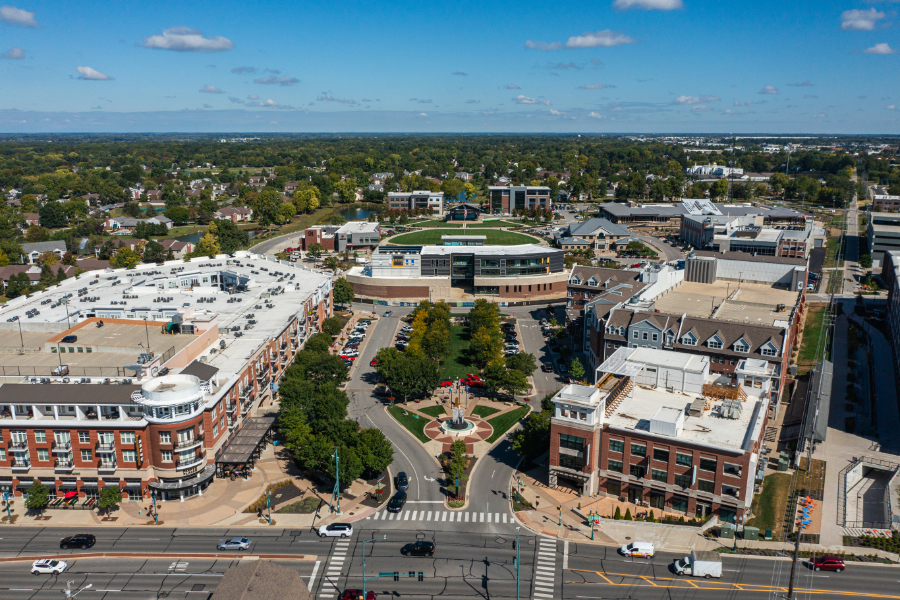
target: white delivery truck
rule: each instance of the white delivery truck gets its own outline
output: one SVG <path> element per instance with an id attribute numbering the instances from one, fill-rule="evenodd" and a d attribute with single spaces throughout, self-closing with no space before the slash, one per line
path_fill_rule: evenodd
<path id="1" fill-rule="evenodd" d="M 686 556 L 681 560 L 676 560 L 674 566 L 677 575 L 691 575 L 695 577 L 716 578 L 721 578 L 722 574 L 721 554 L 711 551 L 692 551 L 690 556 Z"/>

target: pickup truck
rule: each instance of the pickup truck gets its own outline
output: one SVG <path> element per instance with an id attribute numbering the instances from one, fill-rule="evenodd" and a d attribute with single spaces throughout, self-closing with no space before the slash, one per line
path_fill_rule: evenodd
<path id="1" fill-rule="evenodd" d="M 722 569 L 721 556 L 719 553 L 711 551 L 692 551 L 690 556 L 686 556 L 681 560 L 675 560 L 674 569 L 677 575 L 691 575 L 695 577 L 704 577 L 708 579 L 713 577 L 718 578 L 722 578 Z"/>

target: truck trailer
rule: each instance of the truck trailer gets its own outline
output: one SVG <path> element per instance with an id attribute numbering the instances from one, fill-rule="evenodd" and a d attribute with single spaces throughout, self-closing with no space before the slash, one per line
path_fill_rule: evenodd
<path id="1" fill-rule="evenodd" d="M 685 575 L 691 575 L 695 577 L 716 578 L 721 578 L 722 574 L 721 554 L 713 551 L 692 551 L 690 556 L 686 556 L 681 560 L 676 560 L 674 566 L 676 574 L 680 576 Z"/>

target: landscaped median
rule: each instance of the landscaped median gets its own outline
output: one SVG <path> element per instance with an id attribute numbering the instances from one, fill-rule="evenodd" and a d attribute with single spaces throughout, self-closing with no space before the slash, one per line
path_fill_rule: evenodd
<path id="1" fill-rule="evenodd" d="M 411 413 L 401 406 L 396 405 L 387 408 L 388 413 L 418 439 L 423 443 L 427 443 L 431 440 L 425 435 L 424 430 L 426 424 L 431 420 L 415 413 Z"/>
<path id="2" fill-rule="evenodd" d="M 530 412 L 530 407 L 525 405 L 487 420 L 488 424 L 493 428 L 493 433 L 486 441 L 491 444 L 497 440 Z M 472 413 L 475 414 L 475 409 Z M 475 407 L 477 409 L 482 407 Z"/>

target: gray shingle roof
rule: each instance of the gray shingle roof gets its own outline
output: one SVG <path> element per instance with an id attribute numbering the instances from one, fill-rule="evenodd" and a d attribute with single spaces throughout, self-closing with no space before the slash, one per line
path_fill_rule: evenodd
<path id="1" fill-rule="evenodd" d="M 22 248 L 25 253 L 28 254 L 35 251 L 42 253 L 47 252 L 58 251 L 66 252 L 66 246 L 64 241 L 46 241 L 42 242 L 30 243 L 22 244 Z"/>
<path id="2" fill-rule="evenodd" d="M 572 224 L 569 228 L 569 235 L 575 237 L 585 235 L 599 235 L 595 232 L 602 230 L 606 236 L 629 236 L 629 230 L 624 226 L 612 223 L 606 219 L 600 218 L 592 218 L 581 223 Z"/>

